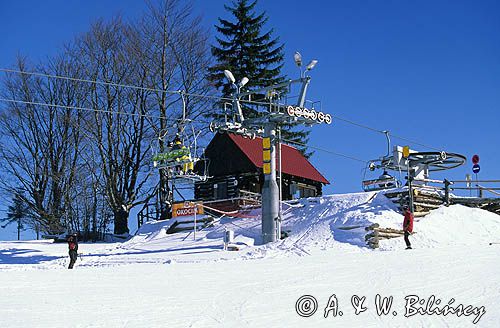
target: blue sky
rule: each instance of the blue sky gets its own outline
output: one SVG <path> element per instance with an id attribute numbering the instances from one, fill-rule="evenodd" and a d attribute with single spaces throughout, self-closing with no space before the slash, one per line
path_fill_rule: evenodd
<path id="1" fill-rule="evenodd" d="M 294 51 L 300 51 L 305 61 L 315 58 L 320 61 L 311 73 L 312 81 L 309 91 L 309 98 L 321 101 L 323 111 L 381 130 L 388 130 L 393 133 L 445 151 L 461 153 L 469 158 L 474 154 L 480 154 L 481 178 L 499 180 L 500 156 L 500 3 L 496 1 L 375 1 L 331 1 L 309 0 L 266 1 L 260 0 L 257 11 L 265 10 L 269 18 L 268 25 L 285 45 L 286 62 L 284 71 L 291 77 L 296 77 L 298 73 L 292 59 Z M 139 16 L 146 6 L 141 0 L 105 1 L 91 0 L 81 1 L 48 0 L 44 1 L 0 1 L 0 67 L 10 67 L 18 51 L 37 61 L 56 54 L 63 44 L 77 34 L 85 31 L 93 20 L 103 17 L 108 18 L 118 13 L 129 19 Z M 386 153 L 385 139 L 383 135 L 338 121 L 329 126 L 315 126 L 309 144 L 366 160 L 377 158 Z M 363 164 L 317 150 L 311 160 L 333 184 L 324 189 L 327 194 L 360 191 Z M 213 26 L 219 16 L 230 18 L 222 6 L 229 1 L 213 0 L 198 0 L 193 2 L 196 13 L 203 15 L 205 25 L 214 33 Z M 471 164 L 469 160 L 463 167 L 431 177 L 440 178 L 463 179 L 466 173 L 471 173 Z M 430 151 L 426 147 L 411 145 L 415 150 Z M 393 144 L 407 145 L 406 141 L 393 139 Z"/>

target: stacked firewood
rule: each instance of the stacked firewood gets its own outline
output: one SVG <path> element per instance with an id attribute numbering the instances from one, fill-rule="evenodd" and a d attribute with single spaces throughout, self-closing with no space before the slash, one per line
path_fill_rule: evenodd
<path id="1" fill-rule="evenodd" d="M 444 197 L 441 193 L 436 190 L 433 190 L 426 187 L 416 187 L 412 189 L 413 193 L 414 217 L 422 217 L 428 214 L 432 210 L 438 208 L 444 204 Z M 409 205 L 409 194 L 407 190 L 392 192 L 387 192 L 383 194 L 393 202 L 401 206 L 404 205 Z"/>
<path id="2" fill-rule="evenodd" d="M 390 228 L 381 228 L 379 224 L 375 223 L 371 225 L 364 228 L 368 232 L 365 236 L 365 240 L 367 244 L 370 248 L 374 249 L 379 247 L 379 241 L 385 239 L 389 239 L 396 238 L 405 236 L 403 230 L 401 230 Z"/>

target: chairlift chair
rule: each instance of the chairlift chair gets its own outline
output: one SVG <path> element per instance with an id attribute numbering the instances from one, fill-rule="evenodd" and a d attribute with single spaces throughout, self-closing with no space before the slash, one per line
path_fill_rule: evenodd
<path id="1" fill-rule="evenodd" d="M 168 151 L 159 153 L 159 147 L 153 147 L 153 158 L 152 156 L 153 167 L 166 170 L 169 179 L 179 182 L 187 182 L 206 181 L 208 177 L 207 174 L 208 169 L 207 160 L 203 157 L 198 155 L 197 139 L 202 131 L 197 132 L 192 121 L 186 118 L 186 105 L 183 92 L 180 93 L 183 103 L 183 116 L 168 130 L 158 136 L 157 143 L 166 142 L 169 144 Z M 194 166 L 199 162 L 203 162 L 204 171 L 202 175 L 194 173 Z"/>
<path id="2" fill-rule="evenodd" d="M 365 169 L 364 177 L 362 183 L 362 187 L 365 192 L 383 190 L 401 187 L 401 182 L 396 178 L 389 174 L 385 168 L 382 174 L 378 178 L 372 179 L 366 179 L 366 172 L 368 168 L 370 171 L 374 171 L 376 166 L 372 161 Z M 374 168 L 373 170 L 370 168 Z"/>
<path id="3" fill-rule="evenodd" d="M 386 137 L 387 143 L 387 154 L 379 159 L 371 161 L 368 164 L 364 169 L 362 184 L 362 187 L 365 192 L 382 190 L 394 188 L 398 188 L 402 186 L 401 182 L 396 178 L 391 175 L 386 171 L 390 170 L 394 170 L 395 168 L 393 161 L 393 156 L 391 156 L 390 149 L 391 145 L 390 144 L 389 131 L 383 131 Z M 367 171 L 374 171 L 377 169 L 382 169 L 383 173 L 377 178 L 371 179 L 366 179 Z"/>

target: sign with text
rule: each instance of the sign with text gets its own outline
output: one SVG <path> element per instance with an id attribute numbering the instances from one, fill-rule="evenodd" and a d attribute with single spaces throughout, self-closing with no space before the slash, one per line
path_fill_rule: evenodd
<path id="1" fill-rule="evenodd" d="M 198 214 L 204 214 L 203 203 L 204 202 L 192 202 L 186 201 L 188 202 L 175 203 L 173 204 L 172 209 L 172 217 L 189 216 L 195 215 L 195 213 Z"/>

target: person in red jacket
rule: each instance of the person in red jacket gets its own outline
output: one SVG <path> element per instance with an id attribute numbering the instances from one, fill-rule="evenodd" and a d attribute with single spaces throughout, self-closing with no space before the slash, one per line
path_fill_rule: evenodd
<path id="1" fill-rule="evenodd" d="M 68 269 L 73 269 L 73 267 L 77 259 L 78 243 L 77 237 L 77 233 L 74 233 L 67 238 L 68 246 L 69 250 L 70 262 Z"/>
<path id="2" fill-rule="evenodd" d="M 413 231 L 413 224 L 414 218 L 413 214 L 408 207 L 409 206 L 404 206 L 404 219 L 403 224 L 404 238 L 406 245 L 406 249 L 412 249 L 411 244 L 408 237 Z"/>

